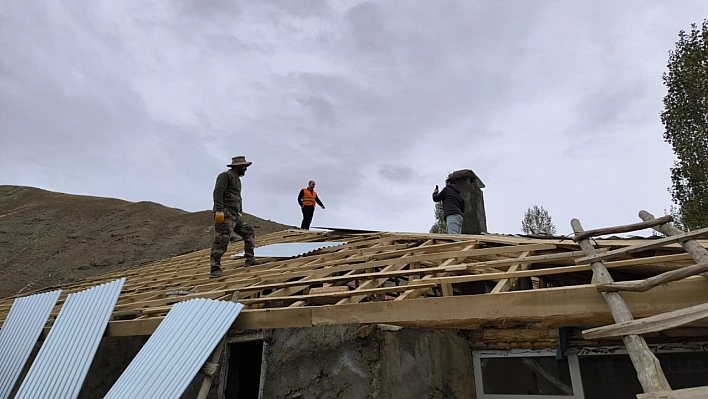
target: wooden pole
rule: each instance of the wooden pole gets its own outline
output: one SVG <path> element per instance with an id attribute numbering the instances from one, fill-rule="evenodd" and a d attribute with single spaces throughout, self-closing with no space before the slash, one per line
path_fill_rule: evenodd
<path id="1" fill-rule="evenodd" d="M 686 240 L 679 243 L 692 257 L 697 263 L 704 263 L 708 262 L 708 251 L 704 248 L 695 240 Z M 669 236 L 684 234 L 684 232 L 671 224 L 662 224 L 652 228 L 655 230 Z M 654 219 L 653 215 L 646 211 L 643 210 L 639 212 L 639 217 L 645 221 L 649 221 Z"/>
<path id="2" fill-rule="evenodd" d="M 648 278 L 644 280 L 636 281 L 617 282 L 606 284 L 598 284 L 597 289 L 601 292 L 624 291 L 645 292 L 654 287 L 683 279 L 695 275 L 703 273 L 708 271 L 708 263 L 700 263 L 695 265 L 685 267 L 667 272 Z"/>
<path id="3" fill-rule="evenodd" d="M 659 361 L 650 350 L 644 339 L 641 335 L 631 334 L 622 337 L 636 371 L 640 384 L 645 392 L 653 392 L 670 391 L 671 388 L 664 374 Z M 614 292 L 602 292 L 616 323 L 631 321 L 633 318 L 626 303 L 620 293 Z M 613 279 L 601 261 L 597 261 L 590 264 L 594 275 L 598 283 L 613 283 Z M 587 237 L 578 243 L 586 255 L 591 256 L 597 253 Z M 571 225 L 576 235 L 582 234 L 584 231 L 579 220 L 571 219 Z"/>
<path id="4" fill-rule="evenodd" d="M 583 239 L 602 235 L 622 233 L 640 230 L 652 227 L 674 221 L 672 216 L 665 216 L 658 219 L 650 220 L 638 223 L 614 227 L 606 228 L 584 231 L 582 234 L 574 234 L 573 241 L 578 242 Z"/>

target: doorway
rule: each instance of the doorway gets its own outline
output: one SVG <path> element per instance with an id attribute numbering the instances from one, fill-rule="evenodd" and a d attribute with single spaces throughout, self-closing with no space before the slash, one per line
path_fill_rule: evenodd
<path id="1" fill-rule="evenodd" d="M 230 399 L 259 399 L 261 388 L 261 374 L 263 362 L 263 352 L 264 344 L 263 340 L 254 340 L 252 341 L 239 342 L 229 344 L 229 351 L 228 370 L 226 374 L 226 381 L 224 393 L 224 397 Z"/>

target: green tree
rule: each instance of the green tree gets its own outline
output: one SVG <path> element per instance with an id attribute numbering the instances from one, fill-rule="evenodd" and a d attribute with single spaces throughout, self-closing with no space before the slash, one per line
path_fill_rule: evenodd
<path id="1" fill-rule="evenodd" d="M 525 234 L 556 235 L 556 228 L 549 213 L 541 206 L 534 205 L 533 207 L 528 209 L 525 213 L 522 222 L 522 230 Z"/>
<path id="2" fill-rule="evenodd" d="M 444 217 L 444 214 L 442 201 L 435 203 L 435 222 L 432 226 L 429 232 L 432 233 L 441 233 L 445 234 L 448 232 L 447 227 L 446 221 Z"/>
<path id="3" fill-rule="evenodd" d="M 680 31 L 675 51 L 669 51 L 668 72 L 663 74 L 663 81 L 667 88 L 661 120 L 665 127 L 664 138 L 672 147 L 677 159 L 671 169 L 672 185 L 669 189 L 673 201 L 678 207 L 679 223 L 690 230 L 708 226 L 708 21 L 705 20 L 700 28 L 692 23 L 690 32 Z"/>

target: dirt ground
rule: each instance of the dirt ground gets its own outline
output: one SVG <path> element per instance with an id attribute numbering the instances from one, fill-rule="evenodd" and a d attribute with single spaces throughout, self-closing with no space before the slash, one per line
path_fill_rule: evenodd
<path id="1" fill-rule="evenodd" d="M 0 298 L 33 291 L 198 250 L 209 248 L 213 235 L 213 224 L 211 210 L 192 213 L 150 202 L 129 202 L 117 199 L 64 194 L 28 187 L 0 185 Z M 257 236 L 293 227 L 244 214 L 246 222 L 254 226 Z"/>

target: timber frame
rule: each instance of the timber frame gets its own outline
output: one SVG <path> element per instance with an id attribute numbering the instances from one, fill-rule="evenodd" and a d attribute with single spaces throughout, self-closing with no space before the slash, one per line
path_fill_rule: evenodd
<path id="1" fill-rule="evenodd" d="M 365 325 L 379 323 L 426 328 L 486 329 L 491 336 L 504 336 L 504 331 L 535 331 L 534 336 L 553 335 L 553 330 L 562 327 L 595 327 L 614 323 L 612 315 L 592 278 L 591 265 L 578 243 L 567 237 L 531 237 L 489 234 L 479 235 L 457 235 L 379 232 L 375 233 L 287 230 L 256 238 L 258 246 L 279 243 L 341 241 L 347 243 L 287 259 L 259 258 L 260 265 L 245 268 L 243 259 L 233 259 L 231 255 L 241 250 L 241 243 L 232 243 L 222 261 L 226 276 L 209 280 L 209 249 L 202 250 L 72 283 L 61 287 L 63 292 L 52 314 L 55 318 L 67 295 L 121 277 L 127 278 L 106 332 L 107 336 L 151 335 L 174 303 L 194 298 L 235 299 L 246 306 L 231 330 L 250 330 L 358 323 Z M 599 256 L 606 252 L 613 257 L 603 265 L 619 280 L 640 280 L 697 264 L 675 240 L 661 241 L 657 239 L 597 239 L 592 242 Z M 643 318 L 708 303 L 708 280 L 700 275 L 656 287 L 646 292 L 627 292 L 622 294 L 633 316 Z M 6 317 L 14 298 L 0 299 L 0 324 Z M 631 246 L 640 247 L 640 251 L 618 251 Z M 176 291 L 186 295 L 168 297 L 168 291 Z M 708 325 L 698 319 L 690 327 Z M 705 247 L 708 241 L 696 238 L 696 242 Z M 556 338 L 549 338 L 549 346 L 557 344 Z"/>

